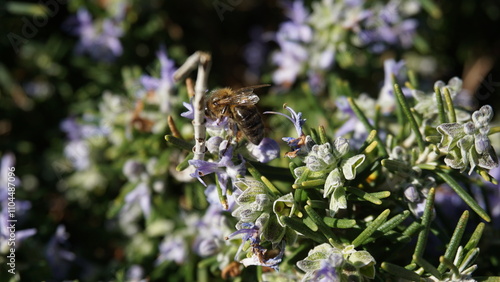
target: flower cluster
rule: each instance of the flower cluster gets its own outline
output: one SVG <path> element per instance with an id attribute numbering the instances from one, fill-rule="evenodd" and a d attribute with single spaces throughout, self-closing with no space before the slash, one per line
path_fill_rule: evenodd
<path id="1" fill-rule="evenodd" d="M 315 247 L 309 251 L 308 256 L 303 260 L 297 262 L 297 266 L 306 273 L 301 281 L 340 281 L 354 279 L 360 277 L 364 277 L 372 279 L 375 277 L 375 260 L 369 252 L 365 251 L 356 251 L 352 244 L 342 249 L 330 246 L 332 245 L 325 243 Z"/>
<path id="2" fill-rule="evenodd" d="M 292 202 L 289 195 L 278 198 L 270 193 L 262 182 L 254 180 L 242 179 L 235 184 L 239 189 L 243 191 L 236 199 L 237 207 L 231 214 L 239 220 L 235 227 L 239 230 L 228 236 L 228 239 L 240 234 L 244 234 L 239 253 L 243 248 L 244 244 L 250 241 L 250 248 L 251 258 L 241 260 L 246 265 L 261 265 L 271 267 L 277 269 L 283 255 L 285 247 L 285 241 L 290 244 L 294 243 L 297 236 L 296 232 L 288 228 L 279 220 L 278 216 L 284 213 L 288 216 L 291 215 L 284 210 L 293 211 L 293 208 L 289 209 L 283 209 Z M 279 254 L 276 257 L 268 258 L 264 255 L 269 251 L 261 246 L 261 241 L 266 242 L 270 242 L 275 246 L 279 244 L 281 245 Z"/>
<path id="3" fill-rule="evenodd" d="M 285 13 L 290 20 L 282 24 L 274 37 L 281 50 L 273 54 L 273 63 L 279 67 L 273 74 L 273 82 L 279 85 L 290 87 L 300 75 L 307 75 L 311 88 L 316 92 L 324 88 L 324 74 L 336 61 L 343 69 L 353 65 L 355 60 L 352 53 L 359 46 L 368 46 L 375 52 L 382 52 L 388 46 L 400 46 L 404 48 L 412 47 L 417 25 L 417 20 L 408 18 L 420 12 L 420 4 L 415 1 L 404 1 L 394 0 L 384 4 L 378 3 L 372 6 L 362 1 L 342 1 L 324 0 L 313 3 L 309 13 L 301 1 L 285 2 Z"/>
<path id="4" fill-rule="evenodd" d="M 339 137 L 333 142 L 333 149 L 331 144 L 327 143 L 320 145 L 314 144 L 304 159 L 305 166 L 299 167 L 294 170 L 297 180 L 308 170 L 316 173 L 315 178 L 321 179 L 326 177 L 324 186 L 323 195 L 324 198 L 330 198 L 329 210 L 333 216 L 338 210 L 347 208 L 345 189 L 345 184 L 347 180 L 354 180 L 357 168 L 365 161 L 365 155 L 361 154 L 348 157 L 349 145 L 346 139 Z"/>
<path id="5" fill-rule="evenodd" d="M 79 37 L 79 42 L 75 49 L 76 53 L 81 54 L 88 53 L 94 60 L 106 62 L 111 62 L 122 55 L 123 51 L 122 45 L 119 39 L 124 33 L 120 23 L 123 21 L 125 10 L 125 6 L 121 6 L 118 13 L 112 18 L 105 19 L 101 22 L 94 22 L 90 13 L 86 8 L 80 8 L 75 16 L 67 20 L 67 24 L 69 27 L 69 31 L 74 35 Z"/>
<path id="6" fill-rule="evenodd" d="M 472 114 L 472 120 L 464 124 L 458 123 L 446 123 L 438 126 L 437 129 L 441 136 L 441 141 L 439 144 L 440 149 L 446 154 L 445 163 L 451 167 L 463 171 L 470 166 L 469 175 L 477 167 L 485 169 L 491 169 L 498 166 L 498 160 L 495 152 L 488 137 L 490 129 L 489 123 L 493 115 L 493 111 L 491 106 L 487 105 L 482 107 L 477 111 Z"/>

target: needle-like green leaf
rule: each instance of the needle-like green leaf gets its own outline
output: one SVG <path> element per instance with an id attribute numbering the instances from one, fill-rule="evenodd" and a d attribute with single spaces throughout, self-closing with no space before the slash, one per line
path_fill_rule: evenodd
<path id="1" fill-rule="evenodd" d="M 485 221 L 490 222 L 491 220 L 489 216 L 469 194 L 455 181 L 455 179 L 445 172 L 436 170 L 436 174 L 448 184 L 463 200 L 467 203 L 470 208 L 476 212 L 479 216 L 485 220 Z"/>

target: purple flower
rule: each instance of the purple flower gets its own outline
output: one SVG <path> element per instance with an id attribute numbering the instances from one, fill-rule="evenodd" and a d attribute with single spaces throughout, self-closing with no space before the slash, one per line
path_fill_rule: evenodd
<path id="1" fill-rule="evenodd" d="M 317 246 L 308 252 L 308 256 L 303 260 L 297 262 L 297 266 L 306 273 L 302 281 L 340 281 L 340 278 L 337 272 L 337 268 L 341 269 L 345 263 L 345 261 L 342 250 L 336 248 L 332 248 L 329 244 L 325 243 Z"/>
<path id="2" fill-rule="evenodd" d="M 187 110 L 187 112 L 184 112 L 180 114 L 183 117 L 193 120 L 194 118 L 194 108 L 191 100 L 190 103 L 184 102 L 183 103 L 184 106 Z"/>
<path id="3" fill-rule="evenodd" d="M 359 30 L 358 35 L 363 43 L 372 45 L 372 51 L 379 53 L 385 50 L 384 44 L 391 45 L 400 45 L 404 48 L 408 48 L 412 46 L 414 37 L 418 23 L 415 19 L 402 19 L 401 11 L 398 10 L 398 4 L 394 2 L 390 2 L 377 13 L 375 13 L 366 19 L 364 30 Z"/>
<path id="4" fill-rule="evenodd" d="M 156 91 L 159 100 L 160 108 L 161 112 L 166 113 L 170 112 L 172 106 L 170 105 L 173 103 L 172 98 L 173 92 L 175 85 L 173 77 L 174 73 L 176 70 L 174 62 L 168 58 L 165 47 L 161 46 L 159 51 L 157 53 L 158 60 L 160 61 L 160 78 L 157 78 L 145 75 L 141 76 L 140 82 L 146 91 Z M 142 96 L 142 91 L 138 96 Z"/>
<path id="5" fill-rule="evenodd" d="M 228 229 L 229 223 L 226 216 L 223 214 L 225 210 L 220 202 L 217 190 L 215 185 L 211 184 L 205 190 L 205 194 L 210 205 L 201 220 L 196 224 L 196 228 L 198 231 L 198 235 L 195 239 L 195 242 L 193 248 L 196 253 L 203 257 L 212 255 L 219 251 L 225 244 L 223 236 L 225 229 Z M 228 201 L 229 211 L 234 207 L 234 194 L 227 197 Z"/>
<path id="6" fill-rule="evenodd" d="M 393 59 L 388 59 L 384 61 L 384 83 L 380 92 L 377 103 L 381 106 L 382 113 L 388 114 L 393 112 L 396 106 L 396 100 L 394 93 L 394 83 L 404 82 L 406 78 L 405 71 L 405 62 L 402 60 L 397 62 Z M 411 96 L 411 90 L 405 87 L 402 87 L 403 94 L 408 97 Z"/>
<path id="7" fill-rule="evenodd" d="M 87 115 L 88 116 L 84 116 L 83 121 L 84 123 L 78 123 L 74 117 L 69 117 L 63 120 L 60 124 L 60 129 L 67 134 L 67 138 L 71 141 L 78 141 L 84 139 L 91 138 L 89 137 L 108 135 L 110 131 L 110 129 L 104 126 L 96 125 L 97 122 L 95 117 Z"/>
<path id="8" fill-rule="evenodd" d="M 256 243 L 260 242 L 259 235 L 260 235 L 260 231 L 259 227 L 251 223 L 242 223 L 242 227 L 245 227 L 234 232 L 225 238 L 227 240 L 231 239 L 239 235 L 243 235 L 242 238 L 243 243 L 249 240 L 252 242 L 250 243 Z"/>
<path id="9" fill-rule="evenodd" d="M 10 235 L 9 228 L 10 225 L 9 220 L 8 213 L 6 208 L 2 208 L 0 211 L 1 212 L 0 217 L 0 250 L 6 249 L 9 242 Z M 26 239 L 36 234 L 38 232 L 34 227 L 29 229 L 19 230 L 16 229 L 15 234 L 16 234 L 15 241 L 16 246 L 18 246 Z M 6 203 L 2 203 L 2 206 L 7 206 Z M 18 200 L 15 205 L 19 204 Z"/>
<path id="10" fill-rule="evenodd" d="M 75 140 L 79 140 L 84 137 L 82 137 L 81 127 L 76 121 L 74 117 L 68 117 L 62 121 L 60 125 L 60 129 L 67 134 L 67 138 L 71 141 Z"/>
<path id="11" fill-rule="evenodd" d="M 74 140 L 76 141 L 71 141 L 67 143 L 64 149 L 64 154 L 68 160 L 70 160 L 73 166 L 77 170 L 84 170 L 90 167 L 91 162 L 90 161 L 90 148 L 85 140 Z"/>
<path id="12" fill-rule="evenodd" d="M 148 91 L 153 91 L 159 89 L 162 83 L 166 83 L 169 87 L 173 87 L 174 84 L 173 75 L 176 70 L 174 62 L 167 57 L 165 46 L 161 46 L 159 51 L 157 53 L 157 57 L 160 62 L 160 78 L 156 78 L 151 76 L 145 75 L 141 76 L 140 81 L 143 87 Z"/>
<path id="13" fill-rule="evenodd" d="M 287 17 L 291 20 L 291 22 L 298 24 L 302 24 L 306 23 L 309 15 L 304 6 L 302 1 L 295 1 L 292 3 L 288 2 L 284 2 L 285 9 L 285 13 Z"/>
<path id="14" fill-rule="evenodd" d="M 259 162 L 266 163 L 278 157 L 280 152 L 279 144 L 274 140 L 270 138 L 264 138 L 259 145 L 255 145 L 251 143 L 248 143 L 247 148 L 251 156 L 258 160 Z"/>
<path id="15" fill-rule="evenodd" d="M 291 20 L 281 24 L 279 29 L 276 34 L 276 42 L 279 44 L 281 51 L 273 55 L 273 63 L 277 65 L 278 69 L 273 74 L 273 81 L 277 84 L 288 86 L 293 84 L 303 65 L 308 60 L 308 53 L 304 45 L 312 40 L 313 36 L 313 32 L 310 26 L 307 24 L 308 14 L 302 2 L 298 1 L 291 3 L 285 2 L 285 12 L 289 19 Z"/>
<path id="16" fill-rule="evenodd" d="M 279 272 L 279 263 L 281 263 L 284 254 L 285 248 L 285 241 L 282 241 L 279 253 L 274 257 L 266 259 L 265 255 L 268 250 L 260 246 L 261 245 L 252 246 L 252 251 L 253 253 L 251 257 L 241 260 L 241 262 L 244 266 L 255 265 L 269 267 Z"/>
<path id="17" fill-rule="evenodd" d="M 307 22 L 309 15 L 304 6 L 302 1 L 295 1 L 292 3 L 284 2 L 285 8 L 285 15 L 291 20 L 282 24 L 277 34 L 278 41 L 282 40 L 293 41 L 310 42 L 312 39 L 312 30 L 307 24 Z"/>
<path id="18" fill-rule="evenodd" d="M 284 41 L 279 44 L 281 48 L 281 52 L 274 54 L 272 58 L 273 63 L 279 66 L 277 70 L 273 74 L 273 79 L 274 83 L 285 86 L 289 87 L 294 83 L 296 78 L 301 71 L 302 65 L 306 60 L 308 56 L 307 50 L 301 45 L 297 43 Z"/>
<path id="19" fill-rule="evenodd" d="M 228 180 L 231 178 L 233 184 L 239 176 L 243 176 L 246 172 L 245 161 L 244 159 L 240 157 L 241 164 L 236 165 L 232 160 L 233 147 L 229 145 L 227 139 L 220 143 L 219 151 L 221 154 L 219 161 L 189 160 L 189 164 L 194 166 L 196 169 L 194 173 L 191 176 L 198 179 L 203 185 L 207 186 L 201 177 L 209 174 L 214 173 L 217 175 L 218 181 L 223 191 L 223 194 L 225 194 L 227 187 Z"/>
<path id="20" fill-rule="evenodd" d="M 242 234 L 242 242 L 234 259 L 237 260 L 241 252 L 247 241 L 250 241 L 250 251 L 253 255 L 242 260 L 240 262 L 246 266 L 253 265 L 257 265 L 270 267 L 278 271 L 279 267 L 278 265 L 281 261 L 284 253 L 285 247 L 285 242 L 281 240 L 281 246 L 279 254 L 273 258 L 265 259 L 265 254 L 268 250 L 264 248 L 260 245 L 260 239 L 259 237 L 261 232 L 259 227 L 251 223 L 243 223 L 241 229 L 233 233 L 226 237 L 226 241 Z"/>
<path id="21" fill-rule="evenodd" d="M 336 266 L 338 262 L 342 262 L 343 260 L 342 254 L 336 253 L 332 253 L 327 259 L 321 260 L 320 264 L 320 268 L 315 272 L 314 279 L 318 281 L 335 281 L 339 280 L 339 278 L 336 270 Z"/>
<path id="22" fill-rule="evenodd" d="M 337 98 L 335 102 L 337 106 L 341 113 L 348 117 L 347 122 L 346 120 L 340 128 L 339 128 L 335 134 L 336 137 L 340 137 L 345 135 L 356 130 L 361 123 L 357 117 L 352 110 L 347 101 L 347 98 L 343 96 Z"/>
<path id="23" fill-rule="evenodd" d="M 264 114 L 277 114 L 285 117 L 293 123 L 298 136 L 297 138 L 289 137 L 283 137 L 282 140 L 286 142 L 290 146 L 292 150 L 291 154 L 287 153 L 288 156 L 294 157 L 295 155 L 301 148 L 306 143 L 305 136 L 302 131 L 302 127 L 307 119 L 302 119 L 302 112 L 297 113 L 291 108 L 285 105 L 284 106 L 285 110 L 286 109 L 290 112 L 290 116 L 282 113 L 270 111 L 264 112 Z"/>
<path id="24" fill-rule="evenodd" d="M 10 237 L 9 226 L 9 214 L 8 210 L 9 204 L 9 186 L 6 184 L 9 183 L 8 176 L 9 169 L 15 166 L 15 156 L 11 153 L 5 153 L 2 157 L 0 164 L 0 250 L 4 250 L 7 246 Z M 33 236 L 36 232 L 35 227 L 30 229 L 20 230 L 16 230 L 16 246 L 28 237 Z M 28 201 L 15 200 L 17 216 L 19 216 L 31 207 L 31 203 Z M 17 187 L 20 183 L 19 179 L 15 177 L 14 183 Z"/>
<path id="25" fill-rule="evenodd" d="M 75 16 L 67 20 L 66 25 L 69 26 L 69 31 L 73 34 L 80 37 L 79 41 L 75 50 L 79 54 L 87 53 L 95 60 L 106 62 L 111 62 L 123 54 L 123 49 L 119 39 L 123 34 L 122 28 L 118 25 L 120 19 L 106 19 L 100 24 L 93 22 L 90 13 L 84 8 L 80 8 Z"/>
<path id="26" fill-rule="evenodd" d="M 45 252 L 45 256 L 50 267 L 52 271 L 53 278 L 56 280 L 62 280 L 66 278 L 70 270 L 72 265 L 76 260 L 76 256 L 73 252 L 69 251 L 69 243 L 68 241 L 69 235 L 66 231 L 64 225 L 58 225 L 56 232 L 52 237 L 48 243 Z"/>
<path id="27" fill-rule="evenodd" d="M 300 137 L 300 136 L 304 135 L 302 131 L 302 127 L 307 119 L 302 119 L 302 114 L 301 112 L 297 113 L 290 107 L 286 106 L 286 103 L 284 106 L 285 110 L 286 109 L 290 112 L 290 116 L 287 115 L 282 113 L 277 112 L 269 111 L 264 112 L 264 114 L 277 114 L 285 117 L 291 121 L 293 123 L 298 136 Z"/>
<path id="28" fill-rule="evenodd" d="M 145 282 L 146 280 L 147 279 L 143 279 L 144 274 L 144 270 L 140 265 L 134 264 L 136 265 L 132 265 L 127 271 L 125 277 L 126 277 L 126 281 L 135 282 Z"/>
<path id="29" fill-rule="evenodd" d="M 144 214 L 145 218 L 149 218 L 151 211 L 151 194 L 149 188 L 147 184 L 141 181 L 136 187 L 136 188 L 129 192 L 125 197 L 125 204 L 122 209 L 122 212 L 126 212 L 130 209 L 133 204 L 139 204 Z"/>
<path id="30" fill-rule="evenodd" d="M 155 262 L 155 265 L 158 265 L 166 261 L 174 261 L 178 264 L 181 264 L 185 262 L 188 256 L 186 243 L 183 237 L 177 234 L 166 236 L 159 246 L 159 255 Z"/>

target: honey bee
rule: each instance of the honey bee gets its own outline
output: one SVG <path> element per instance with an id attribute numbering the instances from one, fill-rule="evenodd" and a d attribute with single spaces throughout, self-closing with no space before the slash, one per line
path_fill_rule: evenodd
<path id="1" fill-rule="evenodd" d="M 251 86 L 235 90 L 230 89 L 232 88 L 224 88 L 215 90 L 210 93 L 206 100 L 205 114 L 211 119 L 216 120 L 224 117 L 228 117 L 230 121 L 230 124 L 236 124 L 238 128 L 242 131 L 250 142 L 257 145 L 261 142 L 264 136 L 264 126 L 262 118 L 255 104 L 259 101 L 259 97 L 253 93 L 253 90 L 259 88 L 269 86 L 269 84 Z"/>

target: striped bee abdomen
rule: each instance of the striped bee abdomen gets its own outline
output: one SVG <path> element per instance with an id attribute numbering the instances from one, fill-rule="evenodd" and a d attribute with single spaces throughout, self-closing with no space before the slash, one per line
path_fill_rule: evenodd
<path id="1" fill-rule="evenodd" d="M 264 136 L 264 125 L 261 117 L 258 111 L 256 106 L 250 105 L 245 106 L 232 106 L 231 111 L 232 109 L 233 119 L 236 123 L 240 129 L 245 134 L 249 141 L 256 145 L 258 145 L 262 140 Z"/>

